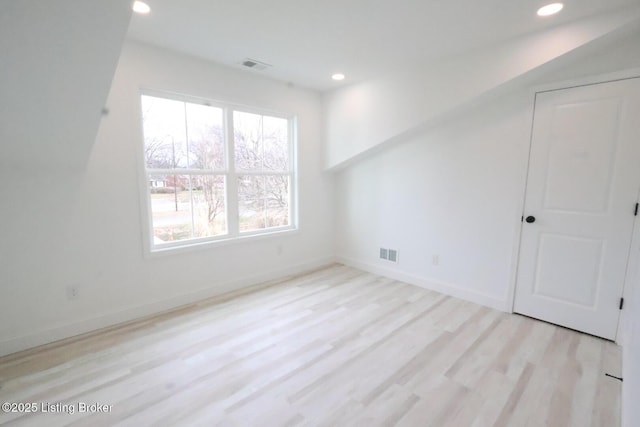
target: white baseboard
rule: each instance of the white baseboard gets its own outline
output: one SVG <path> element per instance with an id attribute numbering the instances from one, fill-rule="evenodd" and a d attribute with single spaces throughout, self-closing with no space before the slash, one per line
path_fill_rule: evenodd
<path id="1" fill-rule="evenodd" d="M 31 334 L 0 341 L 0 356 L 3 356 L 75 336 L 156 314 L 210 298 L 238 291 L 267 282 L 302 273 L 335 263 L 335 258 L 330 256 L 321 258 L 280 269 L 266 272 L 210 287 L 162 300 L 78 321 L 61 326 L 36 332 Z"/>
<path id="2" fill-rule="evenodd" d="M 480 292 L 475 291 L 455 285 L 436 280 L 420 277 L 405 273 L 396 269 L 381 266 L 340 256 L 336 256 L 336 262 L 389 278 L 438 292 L 505 312 L 511 312 L 510 306 L 506 300 L 498 299 Z"/>

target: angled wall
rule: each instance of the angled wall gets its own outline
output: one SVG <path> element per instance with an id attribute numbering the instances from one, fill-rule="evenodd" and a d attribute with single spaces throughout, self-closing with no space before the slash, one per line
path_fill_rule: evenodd
<path id="1" fill-rule="evenodd" d="M 640 28 L 622 37 L 613 37 L 606 42 L 586 45 L 527 74 L 494 97 L 457 111 L 431 127 L 409 135 L 401 142 L 390 144 L 336 171 L 336 204 L 335 208 L 336 250 L 339 259 L 349 264 L 504 310 L 510 310 L 515 268 L 514 252 L 517 247 L 528 155 L 534 87 L 540 85 L 640 67 Z M 379 247 L 397 249 L 400 255 L 398 265 L 378 259 Z"/>
<path id="2" fill-rule="evenodd" d="M 519 77 L 584 45 L 634 24 L 640 17 L 640 8 L 633 8 L 616 13 L 597 16 L 524 37 L 499 45 L 476 51 L 444 61 L 410 70 L 397 72 L 381 78 L 349 86 L 331 92 L 325 96 L 325 133 L 327 142 L 325 153 L 325 167 L 329 169 L 339 168 L 360 158 L 367 153 L 401 140 L 418 129 L 428 128 L 456 110 L 495 90 Z"/>
<path id="3" fill-rule="evenodd" d="M 42 317 L 33 307 L 34 301 L 48 308 L 58 305 L 57 299 L 49 297 L 54 283 L 59 280 L 51 262 L 69 242 L 70 211 L 76 200 L 96 137 L 132 11 L 130 0 L 93 1 L 79 0 L 58 0 L 54 1 L 21 0 L 0 2 L 0 198 L 2 205 L 0 220 L 0 325 L 0 354 L 13 350 L 2 343 L 3 338 L 19 333 L 21 320 L 12 317 L 17 311 L 27 323 Z M 67 261 L 76 268 L 87 260 L 75 258 Z"/>
<path id="4" fill-rule="evenodd" d="M 93 145 L 127 28 L 132 13 L 130 0 L 91 1 L 81 0 L 58 0 L 54 1 L 21 0 L 0 2 L 0 55 L 2 62 L 0 69 L 0 142 L 2 146 L 0 165 L 3 169 L 40 168 L 83 168 Z"/>

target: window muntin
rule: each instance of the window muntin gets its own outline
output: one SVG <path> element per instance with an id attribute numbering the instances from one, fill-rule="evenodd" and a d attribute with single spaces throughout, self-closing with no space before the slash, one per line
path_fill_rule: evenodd
<path id="1" fill-rule="evenodd" d="M 224 240 L 246 235 L 259 234 L 295 228 L 293 209 L 295 205 L 293 187 L 295 183 L 293 120 L 273 115 L 234 107 L 195 100 L 143 94 L 141 98 L 143 122 L 144 150 L 152 250 L 188 245 L 213 240 Z"/>

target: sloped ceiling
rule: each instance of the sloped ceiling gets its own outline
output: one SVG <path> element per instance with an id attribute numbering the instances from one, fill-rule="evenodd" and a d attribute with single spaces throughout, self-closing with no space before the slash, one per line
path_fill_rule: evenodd
<path id="1" fill-rule="evenodd" d="M 0 142 L 2 146 L 0 157 L 0 167 L 11 169 L 62 167 L 79 168 L 84 166 L 95 140 L 103 107 L 108 94 L 132 11 L 130 0 L 89 1 L 83 0 L 14 0 L 0 2 Z"/>
<path id="2" fill-rule="evenodd" d="M 439 1 L 433 0 L 363 0 L 318 2 L 311 0 L 239 0 L 232 2 L 217 0 L 149 0 L 151 15 L 133 17 L 128 38 L 183 52 L 241 69 L 240 62 L 247 57 L 274 65 L 261 75 L 324 92 L 325 120 L 326 169 L 336 169 L 345 166 L 371 151 L 400 140 L 409 133 L 427 127 L 436 120 L 499 89 L 508 83 L 585 45 L 612 34 L 640 19 L 638 0 L 564 0 L 563 12 L 550 17 L 537 17 L 536 9 L 552 1 L 464 0 Z M 347 74 L 347 79 L 339 83 L 331 81 L 330 75 L 338 71 Z"/>
<path id="3" fill-rule="evenodd" d="M 402 140 L 409 134 L 426 129 L 445 117 L 471 103 L 476 103 L 513 82 L 546 65 L 585 46 L 604 38 L 609 38 L 637 27 L 640 17 L 640 8 L 636 7 L 597 15 L 563 25 L 541 32 L 534 33 L 425 66 L 388 74 L 381 77 L 341 88 L 325 95 L 326 145 L 325 166 L 329 169 L 338 169 L 348 165 L 371 152 Z"/>
<path id="4" fill-rule="evenodd" d="M 535 10 L 552 0 L 515 1 L 511 0 L 347 0 L 267 0 L 147 0 L 153 10 L 148 16 L 133 16 L 129 38 L 183 52 L 235 67 L 247 56 L 274 65 L 262 74 L 287 82 L 319 90 L 327 90 L 377 77 L 393 70 L 411 68 L 536 32 L 637 4 L 637 0 L 564 0 L 565 8 L 560 14 L 545 18 L 538 17 Z M 328 77 L 336 71 L 343 71 L 348 78 L 341 83 L 335 83 Z"/>
<path id="5" fill-rule="evenodd" d="M 428 92 L 430 81 L 441 87 L 457 88 L 450 71 L 480 64 L 488 70 L 521 60 L 520 66 L 503 75 L 503 82 L 571 50 L 637 18 L 637 0 L 567 0 L 562 14 L 542 20 L 534 14 L 541 1 L 527 4 L 504 0 L 488 0 L 481 4 L 475 0 L 429 1 L 405 0 L 396 1 L 366 0 L 316 2 L 309 0 L 239 0 L 232 2 L 217 0 L 149 0 L 152 14 L 131 18 L 131 0 L 92 2 L 84 0 L 21 0 L 0 3 L 0 139 L 3 148 L 0 162 L 5 168 L 63 166 L 82 167 L 89 156 L 125 35 L 137 40 L 185 52 L 240 69 L 238 63 L 248 56 L 274 65 L 262 75 L 327 92 L 327 168 L 336 167 L 381 144 L 390 141 L 444 111 L 418 100 L 413 110 L 419 115 L 403 117 L 381 132 L 376 130 L 389 116 L 384 112 L 394 105 L 410 106 L 417 86 Z M 492 46 L 507 46 L 515 40 L 536 40 L 580 23 L 621 15 L 618 23 L 605 22 L 602 28 L 590 34 L 575 32 L 575 39 L 545 52 L 543 45 L 510 47 L 511 54 L 494 57 L 477 52 L 492 52 Z M 500 84 L 492 76 L 484 82 L 468 82 L 474 89 L 439 104 L 449 110 Z M 362 87 L 383 106 L 380 111 L 370 111 L 360 106 L 353 110 L 354 94 L 362 93 Z M 389 98 L 384 92 L 408 72 L 423 76 L 406 80 L 407 84 Z M 330 82 L 329 75 L 335 71 L 344 71 L 348 78 L 342 83 Z M 533 62 L 521 61 L 525 56 L 538 58 Z M 350 120 L 354 111 L 363 120 Z M 543 50 L 529 55 L 533 47 Z"/>

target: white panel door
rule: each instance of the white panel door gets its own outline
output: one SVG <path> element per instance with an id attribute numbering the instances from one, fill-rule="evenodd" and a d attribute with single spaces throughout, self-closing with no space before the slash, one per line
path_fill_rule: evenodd
<path id="1" fill-rule="evenodd" d="M 619 302 L 622 295 L 634 219 L 634 210 L 640 184 L 640 78 L 544 92 L 536 95 L 532 137 L 514 311 L 526 315 L 609 339 L 615 338 L 619 314 Z"/>

